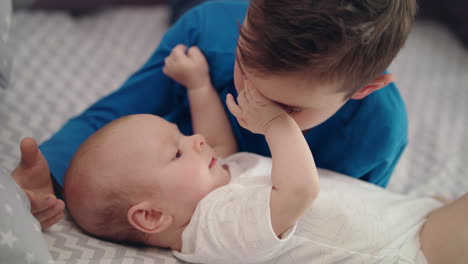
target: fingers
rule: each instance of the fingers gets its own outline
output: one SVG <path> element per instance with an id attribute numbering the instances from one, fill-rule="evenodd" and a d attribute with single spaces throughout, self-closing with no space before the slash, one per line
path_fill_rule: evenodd
<path id="1" fill-rule="evenodd" d="M 189 48 L 188 47 L 182 44 L 180 44 L 173 48 L 173 49 L 170 54 L 170 55 L 165 58 L 165 67 L 170 67 L 175 64 L 183 62 L 187 62 L 187 58 L 195 62 L 200 63 L 206 63 L 206 59 L 203 54 L 201 50 L 196 46 L 193 46 Z"/>
<path id="2" fill-rule="evenodd" d="M 36 219 L 41 223 L 41 228 L 44 230 L 59 221 L 64 217 L 64 213 L 65 205 L 63 201 L 54 197 L 56 196 L 51 194 L 47 195 L 39 195 L 29 191 L 25 191 L 31 203 L 31 212 Z"/>
<path id="3" fill-rule="evenodd" d="M 252 86 L 251 81 L 250 81 L 246 79 L 244 81 L 244 89 L 245 95 L 247 102 L 252 103 L 257 103 L 261 101 L 266 99 L 260 92 L 259 90 Z"/>
<path id="4" fill-rule="evenodd" d="M 22 140 L 20 144 L 20 148 L 21 156 L 20 166 L 22 166 L 26 168 L 31 167 L 37 162 L 38 152 L 39 150 L 36 142 L 33 138 L 27 137 Z"/>
<path id="5" fill-rule="evenodd" d="M 48 208 L 47 209 L 37 213 L 33 213 L 34 217 L 41 223 L 50 219 L 64 211 L 65 206 L 63 201 L 57 199 L 54 205 Z"/>
<path id="6" fill-rule="evenodd" d="M 246 123 L 247 124 L 245 119 L 243 119 L 243 113 L 242 109 L 239 105 L 238 106 L 234 100 L 233 96 L 231 94 L 227 94 L 226 101 L 227 106 L 230 112 L 235 116 L 239 123 L 242 127 L 246 127 Z"/>
<path id="7" fill-rule="evenodd" d="M 236 103 L 233 98 L 232 94 L 227 94 L 226 99 L 226 104 L 230 112 L 237 118 L 241 115 L 242 112 L 240 108 Z"/>
<path id="8" fill-rule="evenodd" d="M 242 108 L 243 108 L 243 107 L 248 105 L 250 100 L 249 99 L 248 97 L 247 99 L 246 93 L 246 89 L 244 88 L 243 90 L 238 93 L 237 101 L 239 106 Z"/>
<path id="9" fill-rule="evenodd" d="M 179 44 L 172 50 L 170 55 L 167 57 L 176 61 L 180 59 L 182 59 L 188 57 L 192 59 L 200 60 L 201 59 L 205 60 L 205 58 L 202 52 L 197 46 L 193 46 L 189 48 L 183 44 Z"/>
<path id="10" fill-rule="evenodd" d="M 198 62 L 206 62 L 206 59 L 204 55 L 200 49 L 196 46 L 193 46 L 189 48 L 187 52 L 188 57 Z"/>
<path id="11" fill-rule="evenodd" d="M 171 65 L 173 65 L 175 61 L 174 56 L 173 57 L 171 52 L 171 55 L 167 56 L 164 60 L 164 66 L 163 71 L 168 69 L 165 68 L 169 68 L 173 66 Z"/>
<path id="12" fill-rule="evenodd" d="M 172 72 L 172 70 L 177 64 L 182 62 L 185 61 L 188 56 L 187 46 L 183 45 L 184 44 L 180 44 L 178 45 L 172 49 L 171 53 L 164 60 L 165 64 L 163 68 L 163 73 L 167 75 Z"/>
<path id="13" fill-rule="evenodd" d="M 31 212 L 34 214 L 44 211 L 55 205 L 58 199 L 52 194 L 45 195 L 41 195 L 34 193 L 30 191 L 25 191 L 25 192 L 29 199 L 31 204 Z"/>
<path id="14" fill-rule="evenodd" d="M 46 220 L 42 222 L 41 221 L 41 226 L 42 230 L 45 230 L 51 226 L 58 222 L 63 218 L 64 218 L 64 211 L 61 211 L 61 212 Z"/>
<path id="15" fill-rule="evenodd" d="M 252 104 L 257 105 L 259 100 L 261 97 L 261 95 L 255 87 L 253 87 L 250 81 L 246 79 L 244 79 L 244 88 L 241 92 L 242 96 L 242 104 L 239 102 L 240 105 L 247 104 Z"/>
<path id="16" fill-rule="evenodd" d="M 187 48 L 188 47 L 182 44 L 178 44 L 175 48 L 174 47 L 170 55 L 172 57 L 176 60 L 182 58 L 186 57 Z"/>
<path id="17" fill-rule="evenodd" d="M 193 46 L 189 48 L 187 52 L 187 55 L 192 58 L 198 58 L 203 55 L 200 49 L 196 46 Z"/>
<path id="18" fill-rule="evenodd" d="M 187 56 L 186 55 L 187 48 L 185 45 L 181 44 L 178 45 L 172 49 L 171 53 L 165 59 L 165 65 L 168 66 L 169 66 L 174 62 L 180 61 L 182 59 Z"/>

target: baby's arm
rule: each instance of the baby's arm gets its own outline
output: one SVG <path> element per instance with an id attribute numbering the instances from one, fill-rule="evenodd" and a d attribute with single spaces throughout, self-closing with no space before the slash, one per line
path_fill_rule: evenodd
<path id="1" fill-rule="evenodd" d="M 270 200 L 271 219 L 274 232 L 279 236 L 290 228 L 311 204 L 319 193 L 318 173 L 309 147 L 297 123 L 278 105 L 266 98 L 246 81 L 243 89 L 238 95 L 238 106 L 230 94 L 227 99 L 227 106 L 243 127 L 255 133 L 264 134 L 268 143 L 272 156 L 272 188 Z"/>
<path id="2" fill-rule="evenodd" d="M 192 47 L 187 50 L 187 46 L 179 45 L 173 49 L 171 53 L 165 60 L 165 65 L 162 72 L 187 88 L 192 119 L 192 124 L 194 133 L 202 134 L 213 148 L 217 156 L 225 157 L 237 152 L 237 144 L 229 120 L 218 95 L 210 80 L 208 63 L 200 50 L 196 47 Z"/>
<path id="3" fill-rule="evenodd" d="M 427 220 L 421 230 L 419 235 L 421 244 L 421 248 L 429 263 L 468 263 L 468 256 L 467 252 L 468 246 L 468 193 L 454 201 L 450 202 L 446 199 L 447 204 L 433 211 L 428 215 Z"/>

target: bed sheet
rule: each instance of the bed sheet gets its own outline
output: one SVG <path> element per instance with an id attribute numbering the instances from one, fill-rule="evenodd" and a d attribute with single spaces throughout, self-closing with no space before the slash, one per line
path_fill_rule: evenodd
<path id="1" fill-rule="evenodd" d="M 167 8 L 162 6 L 139 8 L 117 8 L 78 20 L 58 12 L 41 12 L 19 13 L 15 15 L 12 36 L 16 49 L 11 89 L 0 91 L 0 166 L 12 170 L 19 159 L 18 143 L 22 137 L 31 136 L 40 141 L 45 140 L 69 118 L 84 110 L 93 101 L 115 89 L 146 60 L 157 45 L 167 27 Z M 427 22 L 416 24 L 407 44 L 390 68 L 395 75 L 408 109 L 409 119 L 409 145 L 396 169 L 388 187 L 392 190 L 413 195 L 439 195 L 454 198 L 468 191 L 468 51 L 442 26 Z M 45 233 L 53 257 L 57 263 L 178 263 L 169 251 L 157 249 L 135 249 L 97 240 L 81 233 L 67 217 Z"/>

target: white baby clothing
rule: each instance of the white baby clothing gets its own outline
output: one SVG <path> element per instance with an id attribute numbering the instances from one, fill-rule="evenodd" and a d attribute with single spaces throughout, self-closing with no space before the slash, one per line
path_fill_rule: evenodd
<path id="1" fill-rule="evenodd" d="M 172 251 L 175 256 L 185 261 L 193 263 L 261 263 L 294 264 L 316 263 L 320 264 L 337 263 L 410 263 L 425 264 L 425 259 L 420 249 L 419 232 L 429 212 L 441 206 L 440 202 L 430 198 L 413 198 L 393 193 L 371 184 L 324 170 L 319 170 L 321 188 L 318 197 L 296 224 L 278 238 L 273 231 L 270 217 L 271 169 L 271 159 L 248 153 L 238 153 L 227 158 L 224 162 L 228 165 L 231 177 L 230 183 L 211 192 L 200 201 L 189 224 L 182 234 L 182 251 Z"/>

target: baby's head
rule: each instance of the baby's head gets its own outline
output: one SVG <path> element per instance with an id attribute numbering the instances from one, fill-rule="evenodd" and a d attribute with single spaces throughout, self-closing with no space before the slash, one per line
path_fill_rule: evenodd
<path id="1" fill-rule="evenodd" d="M 198 203 L 205 195 L 229 181 L 229 173 L 217 160 L 212 149 L 201 135 L 186 136 L 180 133 L 177 126 L 157 116 L 141 114 L 124 117 L 116 120 L 103 127 L 85 141 L 77 151 L 67 171 L 64 186 L 65 198 L 69 212 L 77 224 L 88 233 L 103 239 L 120 242 L 131 242 L 172 248 L 175 235 L 187 225 Z"/>
<path id="2" fill-rule="evenodd" d="M 279 0 L 273 1 L 251 0 L 246 18 L 240 31 L 234 75 L 234 80 L 237 90 L 243 89 L 243 80 L 247 79 L 266 97 L 284 106 L 303 130 L 316 126 L 330 117 L 349 99 L 361 99 L 393 81 L 393 75 L 383 73 L 390 64 L 404 44 L 409 34 L 416 11 L 416 0 Z"/>

